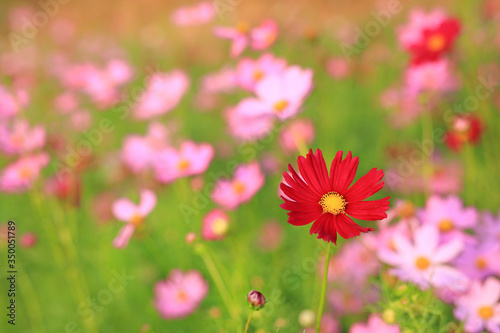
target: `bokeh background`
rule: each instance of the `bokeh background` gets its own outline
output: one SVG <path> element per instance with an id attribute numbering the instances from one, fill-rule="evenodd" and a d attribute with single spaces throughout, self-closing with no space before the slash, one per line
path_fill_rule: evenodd
<path id="1" fill-rule="evenodd" d="M 252 332 L 302 332 L 299 315 L 305 309 L 315 309 L 319 298 L 320 276 L 317 265 L 324 253 L 325 243 L 308 234 L 309 228 L 289 226 L 277 190 L 287 163 L 294 164 L 299 152 L 284 152 L 278 140 L 283 127 L 277 126 L 267 138 L 245 144 L 231 137 L 222 113 L 228 106 L 235 105 L 249 93 L 240 91 L 218 94 L 208 111 L 202 108 L 197 97 L 204 76 L 225 67 L 234 68 L 238 60 L 229 56 L 229 42 L 213 35 L 214 26 L 233 26 L 243 20 L 254 26 L 266 19 L 274 19 L 280 28 L 277 41 L 268 51 L 294 65 L 314 70 L 314 86 L 298 117 L 312 120 L 315 136 L 306 146 L 322 150 L 328 164 L 339 149 L 360 157 L 358 177 L 374 167 L 392 171 L 398 181 L 388 182 L 377 198 L 404 199 L 422 207 L 430 194 L 417 185 L 427 178 L 436 179 L 457 173 L 452 192 L 479 210 L 498 211 L 500 180 L 497 169 L 500 165 L 498 104 L 500 96 L 496 89 L 473 110 L 486 126 L 479 144 L 456 153 L 441 142 L 434 142 L 435 155 L 426 159 L 437 161 L 431 175 L 425 175 L 425 162 L 414 167 L 409 176 L 399 177 L 401 163 L 431 134 L 419 117 L 402 126 L 394 126 L 393 117 L 397 111 L 384 107 L 381 96 L 389 88 L 402 85 L 402 75 L 410 59 L 397 43 L 396 28 L 408 21 L 408 12 L 419 7 L 429 10 L 438 5 L 463 24 L 451 56 L 462 87 L 440 101 L 430 116 L 434 129 L 448 130 L 450 126 L 441 113 L 474 94 L 481 75 L 497 75 L 500 44 L 496 1 L 401 1 L 402 8 L 358 54 L 346 57 L 341 45 L 374 18 L 373 13 L 386 7 L 384 1 L 223 1 L 228 10 L 215 16 L 208 24 L 192 27 L 177 27 L 169 18 L 174 9 L 194 3 L 189 1 L 70 1 L 59 9 L 17 53 L 13 51 L 7 35 L 12 31 L 12 11 L 21 7 L 41 10 L 39 2 L 3 0 L 0 6 L 0 84 L 11 89 L 19 83 L 29 91 L 30 101 L 21 113 L 33 124 L 43 125 L 47 132 L 47 149 L 52 159 L 33 188 L 23 193 L 0 193 L 1 222 L 13 219 L 17 225 L 17 319 L 15 328 L 6 323 L 4 312 L 7 302 L 5 277 L 1 285 L 2 332 L 241 332 L 248 312 L 245 295 L 252 289 L 260 290 L 271 302 L 255 316 Z M 229 162 L 271 161 L 263 188 L 247 203 L 228 213 L 232 222 L 225 240 L 205 244 L 231 292 L 236 319 L 232 319 L 211 279 L 202 256 L 184 238 L 190 232 L 199 233 L 203 216 L 216 206 L 188 177 L 160 185 L 149 177 L 134 176 L 120 163 L 119 152 L 126 135 L 146 133 L 148 122 L 118 116 L 119 103 L 102 108 L 82 98 L 89 125 L 82 129 L 74 125 L 82 122 L 60 114 L 54 107 L 54 100 L 64 89 L 51 73 L 58 56 L 73 62 L 103 63 L 112 56 L 126 60 L 134 70 L 133 78 L 119 90 L 126 99 L 134 88 L 141 89 L 151 70 L 166 72 L 182 68 L 189 76 L 192 84 L 176 108 L 158 119 L 175 133 L 175 141 L 190 140 L 212 143 L 216 153 L 206 173 L 199 178 L 205 185 L 215 183 L 214 174 L 227 169 Z M 172 269 L 198 269 L 209 283 L 209 293 L 197 310 L 185 319 L 163 320 L 153 305 L 155 283 L 166 278 Z M 101 119 L 110 119 L 114 130 L 103 135 L 79 173 L 79 204 L 63 201 L 44 192 L 43 180 L 55 175 L 54 162 L 99 126 Z M 136 234 L 125 249 L 116 249 L 111 244 L 122 224 L 110 215 L 111 201 L 124 197 L 137 202 L 140 187 L 154 188 L 159 200 L 142 231 Z M 118 274 L 129 276 L 107 304 L 91 304 Z M 349 71 L 345 77 L 333 76 L 327 65 L 332 58 L 345 60 Z M 339 318 L 345 332 L 353 322 L 364 320 L 372 308 Z M 2 278 L 5 272 L 7 242 L 1 238 Z M 21 245 L 20 237 L 28 233 L 36 236 L 36 244 Z M 451 322 L 455 321 L 449 308 L 438 306 Z M 13 159 L 0 155 L 0 167 L 5 167 Z M 187 219 L 182 206 L 197 207 Z M 247 50 L 244 55 L 255 59 L 259 53 Z M 359 222 L 365 226 L 377 226 L 375 222 Z M 81 311 L 90 305 L 93 315 Z"/>

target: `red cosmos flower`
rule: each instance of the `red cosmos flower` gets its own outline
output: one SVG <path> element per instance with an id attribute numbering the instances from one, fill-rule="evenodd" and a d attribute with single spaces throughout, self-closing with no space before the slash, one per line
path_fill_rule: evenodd
<path id="1" fill-rule="evenodd" d="M 305 225 L 315 221 L 310 230 L 310 234 L 318 234 L 317 238 L 336 244 L 338 234 L 345 239 L 357 236 L 362 232 L 369 232 L 375 229 L 362 227 L 356 224 L 348 215 L 356 219 L 369 220 L 380 220 L 387 217 L 385 211 L 389 209 L 389 197 L 372 201 L 362 201 L 382 189 L 384 184 L 381 180 L 384 175 L 384 171 L 373 168 L 350 187 L 356 173 L 359 161 L 358 157 L 352 157 L 351 152 L 342 160 L 343 151 L 339 151 L 332 162 L 329 176 L 321 150 L 318 149 L 314 155 L 311 149 L 306 157 L 298 156 L 298 163 L 300 175 L 288 164 L 289 173 L 284 172 L 284 181 L 279 185 L 284 194 L 280 197 L 285 201 L 280 207 L 288 211 L 288 223 L 297 226 Z"/>
<path id="2" fill-rule="evenodd" d="M 468 114 L 470 115 L 460 115 L 455 117 L 452 121 L 452 126 L 445 134 L 444 140 L 446 145 L 452 150 L 456 152 L 460 151 L 462 147 L 465 143 L 477 144 L 480 138 L 483 131 L 483 127 L 482 123 L 478 117 Z"/>
<path id="3" fill-rule="evenodd" d="M 457 37 L 458 37 L 461 28 L 460 23 L 457 19 L 450 18 L 443 21 L 440 25 L 433 29 L 426 29 L 422 31 L 422 37 L 419 42 L 411 46 L 409 50 L 412 55 L 412 63 L 415 65 L 430 61 L 434 61 L 440 59 L 443 54 L 449 52 L 452 48 Z"/>

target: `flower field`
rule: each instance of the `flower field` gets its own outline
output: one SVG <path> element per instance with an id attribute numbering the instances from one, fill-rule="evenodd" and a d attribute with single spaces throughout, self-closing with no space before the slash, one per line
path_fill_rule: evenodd
<path id="1" fill-rule="evenodd" d="M 500 332 L 500 154 L 497 145 L 500 141 L 500 0 L 450 2 L 379 0 L 344 3 L 337 1 L 281 1 L 218 0 L 203 2 L 179 1 L 92 1 L 42 0 L 38 2 L 6 0 L 0 4 L 0 202 L 1 332 L 71 333 L 124 332 L 183 332 L 459 333 Z"/>

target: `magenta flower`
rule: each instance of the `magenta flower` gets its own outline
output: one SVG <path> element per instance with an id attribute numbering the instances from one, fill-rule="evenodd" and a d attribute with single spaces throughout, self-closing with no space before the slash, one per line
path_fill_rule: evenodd
<path id="1" fill-rule="evenodd" d="M 177 269 L 173 269 L 166 280 L 157 282 L 154 287 L 154 305 L 161 316 L 166 319 L 173 319 L 182 318 L 187 316 L 195 311 L 206 296 L 209 288 L 207 281 L 203 277 L 200 272 L 193 270 L 188 271 L 185 273 Z"/>
<path id="2" fill-rule="evenodd" d="M 312 88 L 312 80 L 313 72 L 309 69 L 304 70 L 296 66 L 293 66 L 286 69 L 282 74 L 269 76 L 260 81 L 255 88 L 256 98 L 247 98 L 241 101 L 237 107 L 240 114 L 250 117 L 271 116 L 275 116 L 281 120 L 284 120 L 293 116 L 299 112 L 302 104 Z"/>
<path id="3" fill-rule="evenodd" d="M 266 49 L 272 45 L 276 41 L 278 34 L 278 27 L 276 23 L 272 20 L 268 19 L 263 22 L 258 26 L 251 30 L 250 34 L 251 44 L 252 49 L 257 50 L 262 50 Z"/>
<path id="4" fill-rule="evenodd" d="M 452 74 L 450 62 L 446 59 L 442 59 L 432 62 L 428 62 L 415 66 L 411 66 L 406 69 L 405 77 L 406 85 L 411 93 L 415 94 L 422 93 L 439 93 L 443 94 L 455 90 L 459 88 L 459 80 Z"/>
<path id="5" fill-rule="evenodd" d="M 234 138 L 243 142 L 253 142 L 267 136 L 271 132 L 274 127 L 274 119 L 269 117 L 250 117 L 240 114 L 237 108 L 232 108 L 227 110 L 225 114 L 229 129 L 229 132 Z"/>
<path id="6" fill-rule="evenodd" d="M 113 241 L 113 246 L 117 248 L 122 248 L 126 247 L 136 228 L 141 227 L 143 224 L 145 219 L 156 206 L 157 200 L 155 193 L 149 190 L 142 190 L 140 194 L 140 201 L 139 205 L 136 205 L 129 200 L 123 198 L 115 201 L 112 206 L 112 210 L 114 217 L 118 220 L 126 223 L 120 231 Z"/>
<path id="7" fill-rule="evenodd" d="M 35 126 L 31 128 L 27 121 L 20 120 L 16 120 L 13 124 L 11 128 L 0 126 L 0 150 L 9 155 L 14 154 L 19 154 L 28 153 L 34 150 L 42 148 L 45 143 L 45 129 L 41 126 Z"/>
<path id="8" fill-rule="evenodd" d="M 218 180 L 212 193 L 212 198 L 215 203 L 226 209 L 230 210 L 234 209 L 244 202 L 250 201 L 253 196 L 257 193 L 259 189 L 263 186 L 265 178 L 257 162 L 253 162 L 245 165 L 240 165 L 236 168 L 233 179 L 222 179 Z"/>
<path id="9" fill-rule="evenodd" d="M 307 148 L 312 143 L 315 137 L 315 132 L 313 123 L 307 119 L 295 119 L 286 125 L 286 127 L 282 130 L 279 141 L 282 148 L 284 152 L 289 153 L 294 153 L 301 150 L 300 144 Z"/>
<path id="10" fill-rule="evenodd" d="M 478 224 L 475 229 L 477 233 L 481 238 L 482 241 L 486 243 L 496 243 L 500 242 L 500 209 L 497 216 L 494 216 L 491 212 L 486 212 L 482 214 L 483 220 L 482 218 L 482 223 Z"/>
<path id="11" fill-rule="evenodd" d="M 205 172 L 209 165 L 214 155 L 214 151 L 211 145 L 203 143 L 201 144 L 197 144 L 191 141 L 187 141 L 182 144 L 180 150 L 178 150 L 171 148 L 167 148 L 158 153 L 153 163 L 156 177 L 160 182 L 165 183 L 171 182 L 178 178 L 196 175 Z"/>
<path id="12" fill-rule="evenodd" d="M 255 60 L 247 58 L 242 59 L 239 63 L 236 71 L 238 84 L 243 88 L 252 91 L 254 91 L 256 85 L 264 78 L 271 75 L 278 75 L 284 72 L 287 64 L 286 60 L 282 59 L 276 58 L 271 54 L 263 54 L 259 59 Z"/>
<path id="13" fill-rule="evenodd" d="M 39 154 L 23 157 L 5 167 L 0 174 L 0 191 L 7 192 L 24 192 L 32 187 L 35 181 L 39 178 L 41 170 L 49 163 L 49 155 L 45 153 L 39 153 Z"/>
<path id="14" fill-rule="evenodd" d="M 159 123 L 151 123 L 148 128 L 148 133 L 144 137 L 136 135 L 130 135 L 125 138 L 121 152 L 121 158 L 125 165 L 134 173 L 139 173 L 153 166 L 153 162 L 155 159 L 157 154 L 164 149 L 167 148 L 168 138 L 168 131 L 166 127 Z"/>
<path id="15" fill-rule="evenodd" d="M 169 73 L 157 73 L 153 74 L 148 78 L 146 88 L 139 97 L 134 109 L 134 115 L 137 119 L 144 120 L 150 119 L 164 114 L 170 111 L 177 106 L 187 90 L 189 86 L 189 78 L 182 70 L 175 70 Z"/>
<path id="16" fill-rule="evenodd" d="M 228 216 L 222 210 L 218 209 L 214 209 L 205 215 L 202 222 L 202 226 L 201 235 L 204 240 L 220 240 L 224 239 L 229 227 L 230 221 Z"/>
<path id="17" fill-rule="evenodd" d="M 400 333 L 400 328 L 396 325 L 392 325 L 388 324 L 375 314 L 371 314 L 369 319 L 366 324 L 361 323 L 357 323 L 351 326 L 349 333 Z"/>
<path id="18" fill-rule="evenodd" d="M 462 273 L 448 264 L 460 254 L 464 247 L 464 243 L 460 238 L 456 238 L 443 244 L 439 245 L 439 233 L 436 227 L 432 225 L 425 225 L 414 231 L 414 239 L 412 243 L 405 235 L 394 235 L 393 239 L 394 245 L 394 250 L 383 248 L 379 249 L 378 254 L 380 260 L 395 267 L 389 271 L 392 274 L 404 281 L 410 281 L 415 283 L 422 288 L 428 288 L 430 284 L 435 287 L 464 286 L 467 277 Z"/>
<path id="19" fill-rule="evenodd" d="M 497 259 L 500 258 L 500 245 L 498 242 L 492 243 L 485 243 L 481 242 L 481 244 L 474 246 L 467 246 L 459 257 L 455 261 L 455 266 L 471 278 L 480 280 L 492 275 L 500 276 L 500 261 Z"/>
<path id="20" fill-rule="evenodd" d="M 495 278 L 491 277 L 482 283 L 479 281 L 474 281 L 467 293 L 456 300 L 456 306 L 454 313 L 456 318 L 465 322 L 464 328 L 467 333 L 477 333 L 486 330 L 493 333 L 500 333 L 500 282 Z"/>
<path id="21" fill-rule="evenodd" d="M 469 237 L 462 231 L 475 227 L 478 222 L 478 211 L 473 207 L 463 207 L 463 202 L 456 196 L 443 197 L 434 195 L 427 200 L 425 209 L 419 212 L 419 216 L 423 224 L 429 224 L 437 227 L 443 240 L 448 240 L 459 237 L 465 240 L 469 240 Z"/>
<path id="22" fill-rule="evenodd" d="M 185 6 L 178 8 L 173 12 L 171 16 L 171 20 L 175 25 L 180 26 L 198 26 L 210 22 L 215 16 L 216 12 L 213 4 L 207 1 L 188 6 Z"/>

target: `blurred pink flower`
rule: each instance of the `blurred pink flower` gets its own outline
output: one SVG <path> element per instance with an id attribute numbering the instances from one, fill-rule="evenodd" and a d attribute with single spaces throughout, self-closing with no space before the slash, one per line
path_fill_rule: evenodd
<path id="1" fill-rule="evenodd" d="M 478 224 L 475 228 L 476 232 L 480 238 L 482 243 L 486 243 L 493 244 L 500 242 L 500 209 L 497 216 L 495 216 L 489 212 L 484 212 L 482 215 L 482 223 Z"/>
<path id="2" fill-rule="evenodd" d="M 213 240 L 220 240 L 224 239 L 229 227 L 230 222 L 229 218 L 226 213 L 219 209 L 214 209 L 205 215 L 202 222 L 202 226 L 201 235 L 203 239 L 208 241 Z"/>
<path id="3" fill-rule="evenodd" d="M 250 29 L 247 23 L 241 22 L 235 27 L 216 27 L 214 30 L 214 34 L 218 37 L 224 39 L 228 39 L 232 41 L 231 49 L 230 53 L 232 57 L 237 57 L 245 50 L 249 43 L 249 38 L 248 36 Z"/>
<path id="4" fill-rule="evenodd" d="M 332 314 L 327 314 L 322 316 L 321 320 L 321 324 L 319 332 L 322 333 L 340 333 L 341 331 L 341 327 L 339 321 L 334 318 Z M 314 333 L 316 329 L 312 328 L 305 329 L 305 333 Z"/>
<path id="5" fill-rule="evenodd" d="M 296 119 L 288 123 L 281 133 L 279 140 L 281 147 L 285 153 L 294 153 L 299 151 L 303 148 L 307 149 L 313 141 L 315 137 L 315 132 L 313 124 L 309 119 Z"/>
<path id="6" fill-rule="evenodd" d="M 398 37 L 399 41 L 405 49 L 410 49 L 414 45 L 420 42 L 422 38 L 422 34 L 424 30 L 437 28 L 447 17 L 446 13 L 441 9 L 435 9 L 428 13 L 425 12 L 421 9 L 413 9 L 410 13 L 409 21 L 406 26 L 402 26 L 397 29 Z"/>
<path id="7" fill-rule="evenodd" d="M 38 178 L 39 178 L 41 170 L 49 163 L 49 155 L 45 153 L 39 153 L 39 154 L 23 157 L 5 167 L 0 174 L 0 191 L 9 192 L 23 192 L 29 189 Z"/>
<path id="8" fill-rule="evenodd" d="M 233 91 L 237 88 L 237 73 L 233 68 L 229 67 L 223 67 L 223 68 L 215 72 L 210 73 L 202 77 L 201 82 L 201 93 L 206 94 L 229 93 Z"/>
<path id="9" fill-rule="evenodd" d="M 133 70 L 130 64 L 124 60 L 116 58 L 109 60 L 104 71 L 105 71 L 106 77 L 110 80 L 117 85 L 122 85 L 128 83 L 132 79 L 133 75 Z"/>
<path id="10" fill-rule="evenodd" d="M 0 85 L 0 120 L 4 119 L 9 118 L 19 113 L 22 109 L 28 105 L 29 101 L 29 96 L 25 90 L 18 89 L 12 93 L 4 86 Z"/>
<path id="11" fill-rule="evenodd" d="M 407 67 L 405 74 L 405 82 L 410 92 L 414 94 L 423 93 L 446 93 L 458 89 L 460 84 L 457 78 L 451 73 L 450 63 L 446 58 L 432 62 L 427 62 L 419 65 Z"/>
<path id="12" fill-rule="evenodd" d="M 63 44 L 68 42 L 72 40 L 75 35 L 76 29 L 76 24 L 73 20 L 66 18 L 58 18 L 53 21 L 50 27 L 50 32 L 53 39 L 56 43 Z"/>
<path id="13" fill-rule="evenodd" d="M 361 313 L 367 304 L 372 304 L 376 302 L 379 296 L 379 293 L 376 289 L 369 286 L 357 286 L 354 288 L 348 283 L 342 283 L 328 292 L 327 299 L 334 312 L 339 315 Z M 332 268 L 333 271 L 336 268 Z"/>
<path id="14" fill-rule="evenodd" d="M 168 129 L 162 124 L 153 122 L 149 126 L 146 136 L 132 135 L 128 135 L 124 140 L 120 156 L 124 164 L 134 173 L 139 173 L 153 166 L 153 162 L 158 154 L 164 149 L 167 148 L 168 138 Z"/>
<path id="15" fill-rule="evenodd" d="M 19 240 L 21 247 L 26 248 L 30 248 L 36 245 L 38 239 L 36 234 L 33 232 L 27 232 L 21 235 Z"/>
<path id="16" fill-rule="evenodd" d="M 177 269 L 173 269 L 166 280 L 157 282 L 154 287 L 154 305 L 161 316 L 166 319 L 171 319 L 182 318 L 187 316 L 195 311 L 206 296 L 209 288 L 207 281 L 203 277 L 200 272 L 193 270 L 188 271 L 185 273 Z"/>
<path id="17" fill-rule="evenodd" d="M 140 194 L 140 201 L 139 205 L 136 205 L 129 200 L 122 198 L 115 201 L 112 206 L 112 210 L 114 217 L 118 220 L 126 223 L 119 232 L 113 241 L 113 246 L 117 248 L 122 248 L 126 247 L 136 228 L 141 227 L 143 224 L 146 217 L 156 207 L 157 199 L 155 193 L 149 190 L 142 190 Z"/>
<path id="18" fill-rule="evenodd" d="M 177 106 L 189 87 L 189 78 L 182 70 L 175 70 L 169 73 L 155 73 L 148 78 L 146 89 L 142 93 L 138 99 L 137 103 L 134 110 L 134 114 L 137 119 L 146 120 L 167 113 Z"/>
<path id="19" fill-rule="evenodd" d="M 200 174 L 206 171 L 214 155 L 214 150 L 212 146 L 204 143 L 200 144 L 197 144 L 191 141 L 185 141 L 181 146 L 179 151 L 173 148 L 166 148 L 157 153 L 153 162 L 156 178 L 158 180 L 163 183 L 167 183 L 179 178 Z"/>
<path id="20" fill-rule="evenodd" d="M 342 79 L 348 77 L 350 73 L 351 69 L 349 63 L 345 58 L 341 57 L 334 57 L 336 58 L 331 58 L 327 61 L 326 65 L 326 69 L 328 73 L 332 78 L 337 79 Z"/>
<path id="21" fill-rule="evenodd" d="M 238 64 L 236 72 L 238 84 L 243 88 L 252 91 L 255 89 L 256 84 L 269 75 L 278 75 L 284 72 L 287 64 L 286 60 L 284 59 L 275 58 L 273 55 L 268 53 L 269 54 L 263 54 L 259 59 L 255 60 L 247 58 L 241 59 Z"/>
<path id="22" fill-rule="evenodd" d="M 480 239 L 480 244 L 476 246 L 467 246 L 459 257 L 455 261 L 455 266 L 472 279 L 481 280 L 492 275 L 500 276 L 500 261 L 497 259 L 500 258 L 500 243 L 483 243 Z"/>
<path id="23" fill-rule="evenodd" d="M 357 323 L 351 326 L 349 333 L 399 333 L 400 331 L 399 326 L 392 324 L 388 324 L 375 314 L 371 314 L 366 324 L 361 323 Z"/>
<path id="24" fill-rule="evenodd" d="M 446 241 L 458 237 L 465 241 L 471 237 L 462 232 L 466 229 L 472 229 L 477 225 L 479 216 L 476 208 L 472 207 L 464 207 L 461 199 L 456 196 L 442 197 L 437 195 L 433 195 L 427 199 L 426 208 L 418 212 L 418 215 L 425 226 L 426 224 L 435 226 L 439 231 L 442 241 Z"/>
<path id="25" fill-rule="evenodd" d="M 263 186 L 265 178 L 257 162 L 253 162 L 248 164 L 240 165 L 235 170 L 233 179 L 220 179 L 218 180 L 212 193 L 212 198 L 215 203 L 226 209 L 230 210 L 234 209 L 243 203 L 251 200 L 251 199 L 259 190 Z"/>
<path id="26" fill-rule="evenodd" d="M 258 26 L 251 30 L 250 35 L 251 41 L 251 45 L 252 49 L 257 50 L 262 50 L 266 49 L 272 45 L 276 41 L 278 34 L 278 26 L 273 20 L 267 19 Z"/>
<path id="27" fill-rule="evenodd" d="M 456 306 L 454 313 L 456 318 L 465 322 L 464 328 L 467 333 L 476 333 L 485 330 L 494 333 L 500 333 L 500 283 L 496 278 L 490 277 L 482 283 L 479 281 L 474 281 L 467 293 L 456 300 Z"/>
<path id="28" fill-rule="evenodd" d="M 284 120 L 293 116 L 299 112 L 303 102 L 309 93 L 312 87 L 312 80 L 313 72 L 309 69 L 302 69 L 297 66 L 288 67 L 282 74 L 277 74 L 268 76 L 262 80 L 256 85 L 255 90 L 257 98 L 247 98 L 241 101 L 237 106 L 239 114 L 249 117 L 275 116 L 281 120 Z"/>
<path id="29" fill-rule="evenodd" d="M 77 96 L 75 92 L 71 90 L 68 90 L 63 92 L 56 97 L 54 101 L 54 105 L 57 110 L 62 114 L 66 114 L 70 113 L 74 111 L 78 108 L 80 103 Z"/>
<path id="30" fill-rule="evenodd" d="M 274 127 L 274 119 L 269 117 L 251 117 L 240 114 L 237 108 L 229 108 L 225 114 L 229 129 L 229 133 L 235 138 L 244 142 L 251 142 L 256 141 L 268 135 Z"/>
<path id="31" fill-rule="evenodd" d="M 457 257 L 465 247 L 462 239 L 456 238 L 446 243 L 439 245 L 439 233 L 437 228 L 433 225 L 426 225 L 415 230 L 413 243 L 408 239 L 406 235 L 394 235 L 394 250 L 382 248 L 378 249 L 378 257 L 384 262 L 395 267 L 388 272 L 393 275 L 404 281 L 410 281 L 415 283 L 424 289 L 431 285 L 435 287 L 462 287 L 467 278 L 464 274 L 447 264 Z"/>
<path id="32" fill-rule="evenodd" d="M 275 221 L 271 221 L 263 225 L 261 229 L 257 240 L 258 248 L 264 251 L 272 251 L 277 249 L 280 245 L 282 241 L 283 237 L 283 228 L 280 223 Z"/>
<path id="33" fill-rule="evenodd" d="M 93 120 L 92 115 L 89 111 L 85 110 L 77 110 L 79 111 L 75 111 L 70 114 L 70 121 L 73 128 L 75 130 L 79 132 L 84 132 L 88 130 L 91 126 Z"/>
<path id="34" fill-rule="evenodd" d="M 462 190 L 463 174 L 463 168 L 461 164 L 456 161 L 447 161 L 440 159 L 434 159 L 433 172 L 431 177 L 430 188 L 432 193 L 441 195 L 448 194 L 456 194 Z"/>
<path id="35" fill-rule="evenodd" d="M 383 107 L 392 111 L 389 121 L 390 125 L 396 128 L 400 128 L 412 124 L 422 112 L 423 108 L 416 94 L 412 93 L 406 86 L 402 88 L 390 88 L 383 92 L 380 97 L 380 102 Z"/>
<path id="36" fill-rule="evenodd" d="M 216 12 L 213 4 L 207 1 L 206 1 L 195 4 L 178 8 L 171 14 L 171 19 L 174 24 L 178 26 L 196 26 L 204 24 L 210 22 L 215 16 Z"/>
<path id="37" fill-rule="evenodd" d="M 76 206 L 79 206 L 80 202 L 81 194 L 81 182 L 79 176 L 68 172 L 65 172 L 61 174 L 56 174 L 51 177 L 46 179 L 44 185 L 44 192 L 49 195 L 52 195 L 62 200 L 66 200 L 70 202 Z"/>
<path id="38" fill-rule="evenodd" d="M 10 128 L 5 126 L 6 127 L 0 125 L 0 150 L 9 155 L 16 154 L 22 154 L 30 152 L 34 150 L 42 148 L 45 144 L 46 134 L 44 127 L 40 126 L 34 126 L 30 128 L 29 122 L 19 119 L 14 122 Z"/>

